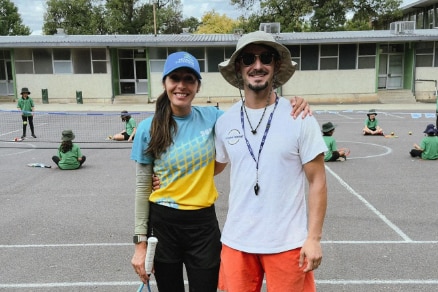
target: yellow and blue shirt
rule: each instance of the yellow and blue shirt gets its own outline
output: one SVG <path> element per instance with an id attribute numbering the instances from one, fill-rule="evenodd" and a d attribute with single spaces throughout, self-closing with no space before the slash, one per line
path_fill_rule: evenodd
<path id="1" fill-rule="evenodd" d="M 153 117 L 149 117 L 140 123 L 137 129 L 136 136 L 132 148 L 131 159 L 143 164 L 152 164 L 154 173 L 160 178 L 161 185 L 159 190 L 152 191 L 148 201 L 161 205 L 183 210 L 195 210 L 211 206 L 216 201 L 218 194 L 213 180 L 215 159 L 214 126 L 218 118 L 223 112 L 214 107 L 203 107 L 193 106 L 190 114 L 183 117 L 174 116 L 178 128 L 177 133 L 173 138 L 174 143 L 159 158 L 155 159 L 144 154 L 150 140 L 150 130 Z"/>

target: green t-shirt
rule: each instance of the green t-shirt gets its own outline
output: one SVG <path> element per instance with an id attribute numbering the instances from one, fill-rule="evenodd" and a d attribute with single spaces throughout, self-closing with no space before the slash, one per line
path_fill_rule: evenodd
<path id="1" fill-rule="evenodd" d="M 421 158 L 427 160 L 434 160 L 438 159 L 438 136 L 427 136 L 422 139 L 420 146 L 423 150 Z"/>
<path id="2" fill-rule="evenodd" d="M 365 120 L 365 124 L 368 128 L 369 129 L 376 129 L 378 125 L 378 123 L 377 119 L 371 120 L 368 118 Z"/>
<path id="3" fill-rule="evenodd" d="M 130 136 L 134 130 L 135 127 L 136 129 L 136 123 L 135 119 L 131 117 L 126 123 L 126 128 L 125 126 L 126 133 Z"/>
<path id="4" fill-rule="evenodd" d="M 34 103 L 32 99 L 33 98 L 28 97 L 27 99 L 20 98 L 17 103 L 17 108 L 21 109 L 22 111 L 22 115 L 25 116 L 32 116 L 32 108 L 34 107 Z"/>
<path id="5" fill-rule="evenodd" d="M 324 161 L 329 161 L 332 157 L 332 152 L 337 150 L 337 147 L 335 139 L 331 136 L 323 136 L 324 141 L 328 149 L 329 150 L 325 152 Z"/>
<path id="6" fill-rule="evenodd" d="M 59 168 L 68 170 L 75 169 L 79 168 L 80 164 L 78 160 L 79 157 L 82 157 L 82 154 L 80 148 L 77 144 L 73 144 L 72 149 L 64 154 L 61 150 L 61 147 L 58 148 L 58 155 L 60 159 L 58 166 Z"/>

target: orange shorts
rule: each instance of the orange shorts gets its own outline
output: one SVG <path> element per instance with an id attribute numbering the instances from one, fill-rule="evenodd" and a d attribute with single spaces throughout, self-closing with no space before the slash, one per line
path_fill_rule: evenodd
<path id="1" fill-rule="evenodd" d="M 235 250 L 225 245 L 222 245 L 221 258 L 221 263 L 218 288 L 223 291 L 232 292 L 259 292 L 262 286 L 264 277 L 266 274 L 266 283 L 267 291 L 274 292 L 294 291 L 307 292 L 315 292 L 316 289 L 313 271 L 307 273 L 303 272 L 305 265 L 300 268 L 299 266 L 300 248 L 276 254 L 251 254 Z"/>

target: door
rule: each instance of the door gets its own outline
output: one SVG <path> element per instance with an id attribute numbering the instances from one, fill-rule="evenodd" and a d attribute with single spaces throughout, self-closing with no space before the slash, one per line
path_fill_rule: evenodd
<path id="1" fill-rule="evenodd" d="M 147 94 L 148 92 L 148 86 L 147 73 L 146 60 L 135 60 L 135 67 L 136 87 L 136 94 Z"/>
<path id="2" fill-rule="evenodd" d="M 3 96 L 14 95 L 14 91 L 12 73 L 12 69 L 10 60 L 1 60 L 0 58 L 0 96 Z"/>
<path id="3" fill-rule="evenodd" d="M 388 72 L 387 77 L 388 75 L 386 86 L 387 89 L 399 89 L 403 87 L 403 55 L 398 54 L 394 55 L 390 54 L 388 59 Z"/>

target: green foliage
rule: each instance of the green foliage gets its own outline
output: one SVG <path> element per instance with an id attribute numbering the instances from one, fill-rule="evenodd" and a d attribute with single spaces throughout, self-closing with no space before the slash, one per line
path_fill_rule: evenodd
<path id="1" fill-rule="evenodd" d="M 344 1 L 340 0 L 317 0 L 313 2 L 314 6 L 314 13 L 310 20 L 311 26 L 312 31 L 335 31 L 344 30 L 344 26 L 346 22 L 346 16 L 348 9 L 352 9 L 352 3 L 348 0 Z"/>
<path id="2" fill-rule="evenodd" d="M 243 19 L 242 26 L 246 32 L 258 30 L 261 22 L 280 22 L 281 32 L 308 31 L 327 31 L 375 29 L 388 29 L 391 22 L 401 19 L 402 15 L 400 8 L 402 0 L 230 0 L 230 3 L 249 16 Z M 352 19 L 347 20 L 347 15 L 352 15 Z"/>
<path id="3" fill-rule="evenodd" d="M 222 34 L 233 33 L 234 29 L 238 27 L 239 22 L 232 19 L 228 17 L 224 14 L 220 15 L 213 10 L 205 13 L 202 18 L 201 23 L 196 33 L 201 34 L 217 34 L 215 33 Z"/>
<path id="4" fill-rule="evenodd" d="M 4 36 L 23 35 L 30 35 L 31 32 L 29 27 L 23 25 L 21 16 L 18 12 L 18 8 L 9 0 L 0 0 L 0 35 Z"/>
<path id="5" fill-rule="evenodd" d="M 97 28 L 93 24 L 97 25 L 98 21 L 95 17 L 94 13 L 97 12 L 93 8 L 91 0 L 77 0 L 73 1 L 63 0 L 46 0 L 47 10 L 44 17 L 43 33 L 48 35 L 55 34 L 58 28 L 62 28 L 68 34 L 75 35 L 84 34 L 82 35 L 96 34 Z"/>

